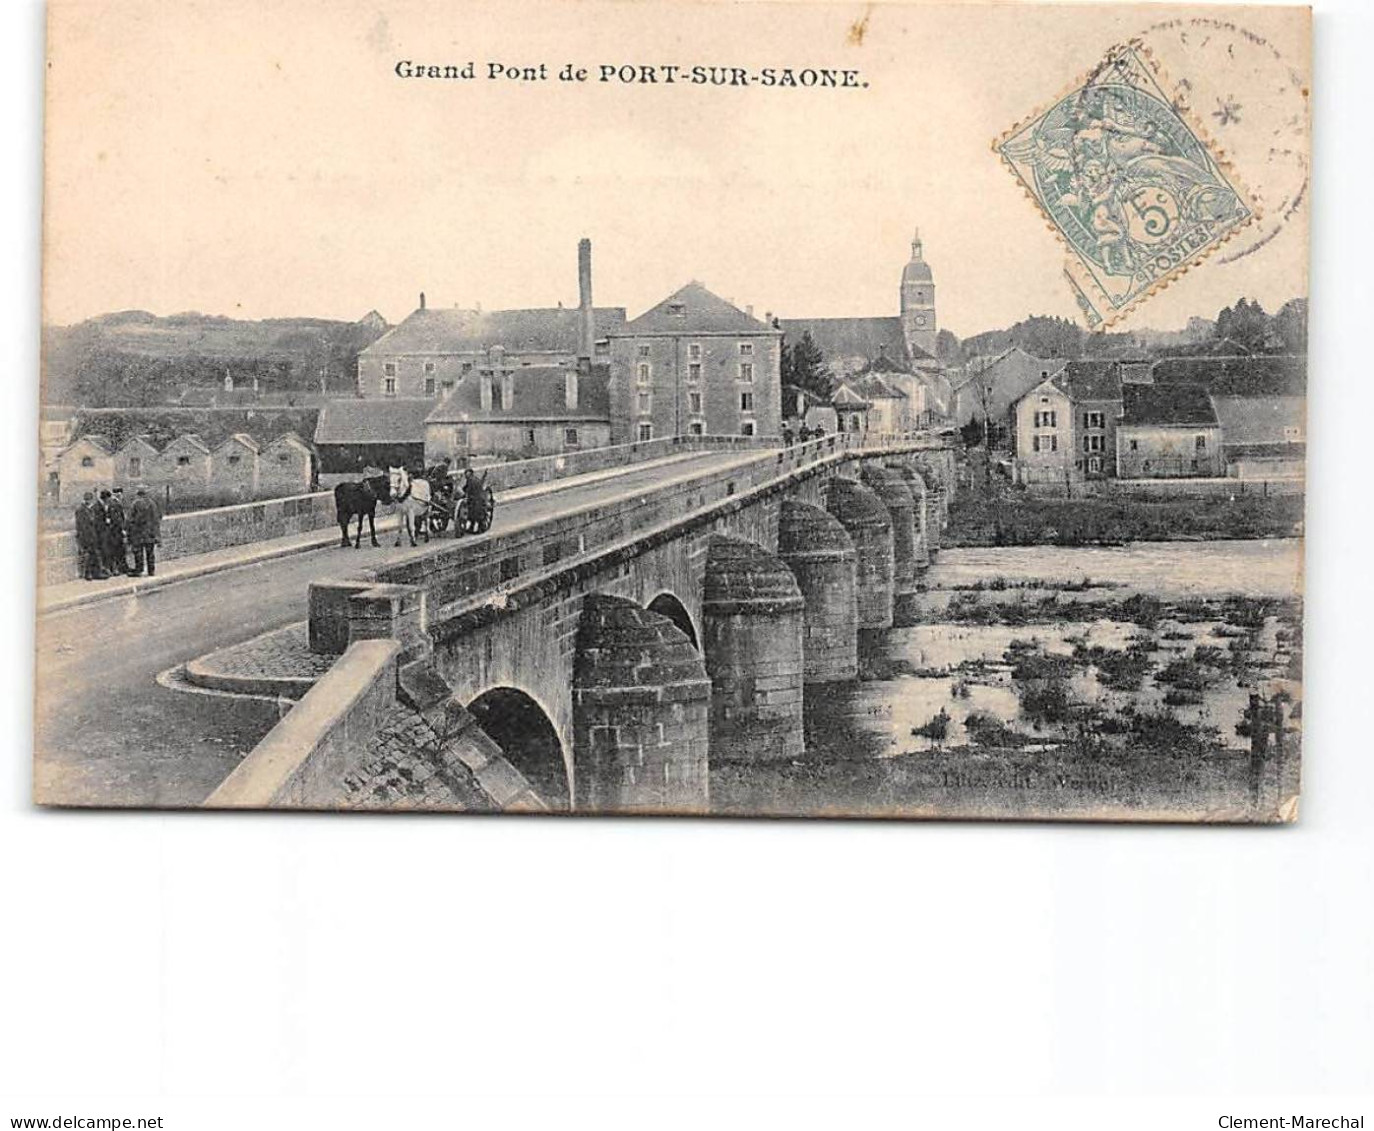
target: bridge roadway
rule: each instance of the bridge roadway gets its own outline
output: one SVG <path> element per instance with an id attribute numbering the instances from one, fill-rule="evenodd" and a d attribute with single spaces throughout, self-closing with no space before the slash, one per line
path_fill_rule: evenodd
<path id="1" fill-rule="evenodd" d="M 157 674 L 215 649 L 306 618 L 309 581 L 333 573 L 379 563 L 401 552 L 390 546 L 394 536 L 381 535 L 382 549 L 343 550 L 337 546 L 192 579 L 138 596 L 116 598 L 40 616 L 37 629 L 37 683 L 39 691 L 35 722 L 34 799 L 40 803 L 76 806 L 193 806 L 200 803 L 279 719 L 280 709 L 274 701 L 169 690 L 156 682 Z M 708 452 L 664 465 L 626 468 L 623 473 L 576 485 L 552 485 L 498 505 L 493 534 L 558 516 L 571 509 L 650 490 L 669 479 L 676 481 L 773 456 L 771 452 Z"/>

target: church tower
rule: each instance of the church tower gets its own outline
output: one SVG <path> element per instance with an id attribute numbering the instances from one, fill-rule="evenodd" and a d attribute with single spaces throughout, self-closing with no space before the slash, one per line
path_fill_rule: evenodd
<path id="1" fill-rule="evenodd" d="M 936 356 L 937 329 L 933 280 L 930 268 L 923 258 L 922 244 L 918 229 L 912 242 L 911 259 L 904 268 L 901 284 L 900 306 L 903 335 L 908 349 L 914 357 L 919 355 L 917 351 L 923 351 L 932 357 Z"/>

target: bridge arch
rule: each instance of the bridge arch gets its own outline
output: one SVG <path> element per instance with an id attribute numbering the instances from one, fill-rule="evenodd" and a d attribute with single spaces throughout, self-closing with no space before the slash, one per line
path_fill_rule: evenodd
<path id="1" fill-rule="evenodd" d="M 572 790 L 565 750 L 549 714 L 537 700 L 526 692 L 510 686 L 497 686 L 487 689 L 470 702 L 467 708 L 482 731 L 500 747 L 507 761 L 524 775 L 537 795 L 553 810 L 571 809 Z"/>
<path id="2" fill-rule="evenodd" d="M 699 652 L 701 648 L 699 634 L 685 605 L 672 592 L 664 591 L 655 596 L 646 606 L 648 611 L 665 617 L 675 625 Z"/>

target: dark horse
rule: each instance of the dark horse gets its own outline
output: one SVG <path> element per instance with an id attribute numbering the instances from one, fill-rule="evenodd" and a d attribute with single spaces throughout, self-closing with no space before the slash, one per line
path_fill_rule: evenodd
<path id="1" fill-rule="evenodd" d="M 388 476 L 384 474 L 365 478 L 360 481 L 339 483 L 334 489 L 337 519 L 341 532 L 341 547 L 349 547 L 348 525 L 355 515 L 358 521 L 356 538 L 353 542 L 353 548 L 360 548 L 364 516 L 368 521 L 372 546 L 378 547 L 375 528 L 375 512 L 378 502 L 390 503 L 390 485 Z"/>

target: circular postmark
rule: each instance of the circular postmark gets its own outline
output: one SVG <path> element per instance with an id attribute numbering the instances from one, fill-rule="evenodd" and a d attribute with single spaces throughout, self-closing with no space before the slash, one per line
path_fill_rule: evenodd
<path id="1" fill-rule="evenodd" d="M 1161 20 L 1136 37 L 1159 63 L 1168 82 L 1164 89 L 1179 112 L 1201 125 L 1259 206 L 1259 218 L 1217 252 L 1213 262 L 1221 265 L 1243 259 L 1273 241 L 1292 218 L 1305 208 L 1309 182 L 1309 93 L 1307 76 L 1297 64 L 1286 58 L 1269 38 L 1226 19 L 1202 16 Z"/>

